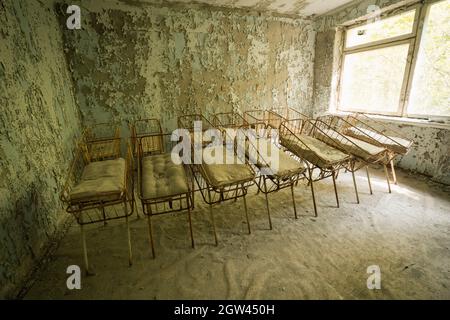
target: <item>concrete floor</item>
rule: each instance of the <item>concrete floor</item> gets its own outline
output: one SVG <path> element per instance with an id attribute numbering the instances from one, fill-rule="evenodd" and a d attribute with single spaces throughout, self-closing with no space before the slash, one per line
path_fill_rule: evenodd
<path id="1" fill-rule="evenodd" d="M 341 174 L 337 182 L 342 207 L 336 209 L 332 181 L 328 179 L 315 184 L 318 201 L 319 217 L 314 219 L 310 191 L 303 182 L 296 187 L 295 193 L 299 218 L 294 220 L 289 189 L 270 195 L 270 201 L 274 229 L 269 232 L 263 195 L 256 195 L 256 188 L 251 190 L 248 202 L 252 234 L 247 236 L 242 201 L 225 203 L 214 207 L 220 246 L 215 247 L 207 207 L 197 195 L 193 219 L 196 249 L 190 248 L 186 214 L 160 216 L 154 219 L 156 259 L 151 259 L 148 239 L 146 219 L 133 217 L 131 223 L 134 265 L 128 268 L 126 230 L 124 222 L 113 222 L 88 228 L 87 236 L 90 261 L 96 272 L 95 276 L 81 277 L 81 290 L 69 290 L 66 286 L 66 267 L 75 264 L 82 266 L 81 244 L 78 225 L 73 224 L 50 260 L 38 273 L 31 288 L 26 295 L 26 299 L 424 299 L 450 299 L 450 188 L 434 183 L 423 177 L 399 171 L 399 185 L 392 187 L 392 194 L 388 193 L 382 170 L 372 169 L 373 195 L 369 195 L 364 171 L 356 173 L 362 203 L 356 204 L 351 174 Z M 377 264 L 381 270 L 381 290 L 367 289 L 367 267 Z"/>

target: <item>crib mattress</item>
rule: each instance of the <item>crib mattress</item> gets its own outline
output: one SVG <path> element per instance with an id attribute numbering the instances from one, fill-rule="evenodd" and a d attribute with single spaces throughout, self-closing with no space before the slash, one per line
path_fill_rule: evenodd
<path id="1" fill-rule="evenodd" d="M 382 154 L 385 150 L 385 148 L 374 145 L 353 137 L 345 135 L 343 135 L 346 139 L 337 138 L 339 134 L 335 131 L 331 129 L 322 129 L 322 131 L 318 130 L 316 131 L 317 137 L 321 137 L 319 138 L 326 143 L 335 144 L 344 150 L 348 153 L 360 158 L 366 161 L 369 161 L 375 157 Z"/>
<path id="2" fill-rule="evenodd" d="M 311 136 L 303 134 L 293 135 L 292 133 L 287 135 L 281 135 L 280 138 L 281 142 L 286 148 L 297 156 L 306 160 L 316 166 L 326 168 L 338 163 L 348 160 L 350 156 L 342 152 Z"/>
<path id="3" fill-rule="evenodd" d="M 143 199 L 150 199 L 165 198 L 177 195 L 184 194 L 189 192 L 186 173 L 182 164 L 177 164 L 173 162 L 170 153 L 149 156 L 142 158 L 142 170 L 141 174 L 142 192 Z M 174 154 L 173 156 L 178 158 L 178 163 L 182 163 L 178 155 Z"/>
<path id="4" fill-rule="evenodd" d="M 248 164 L 243 163 L 236 155 L 233 150 L 228 149 L 222 146 L 209 146 L 203 149 L 203 167 L 205 172 L 208 177 L 210 182 L 214 187 L 219 188 L 228 185 L 250 181 L 254 179 L 254 173 L 250 168 Z M 222 152 L 222 158 L 217 158 L 216 155 L 218 155 Z M 219 164 L 218 160 L 222 160 Z"/>
<path id="5" fill-rule="evenodd" d="M 120 199 L 123 194 L 125 186 L 125 179 L 126 169 L 125 160 L 121 158 L 111 160 L 90 162 L 84 169 L 80 180 L 70 192 L 70 199 L 74 202 L 103 201 L 112 201 Z"/>
<path id="6" fill-rule="evenodd" d="M 294 159 L 283 151 L 273 143 L 274 142 L 267 138 L 258 138 L 256 142 L 253 144 L 255 148 L 265 148 L 260 150 L 260 154 L 255 164 L 260 169 L 268 165 L 270 166 L 264 170 L 267 170 L 269 175 L 279 178 L 290 176 L 294 174 L 301 173 L 305 171 L 305 166 L 300 162 Z M 253 152 L 247 144 L 246 153 L 248 157 L 252 152 Z M 261 155 L 264 151 L 266 153 L 266 157 Z M 271 162 L 272 158 L 274 159 L 274 163 Z"/>
<path id="7" fill-rule="evenodd" d="M 366 142 L 381 146 L 383 146 L 393 152 L 399 154 L 406 154 L 409 148 L 412 144 L 412 141 L 397 137 L 391 136 L 385 136 L 373 131 L 364 128 L 358 127 L 350 127 L 345 130 L 345 134 L 352 137 L 362 140 Z"/>

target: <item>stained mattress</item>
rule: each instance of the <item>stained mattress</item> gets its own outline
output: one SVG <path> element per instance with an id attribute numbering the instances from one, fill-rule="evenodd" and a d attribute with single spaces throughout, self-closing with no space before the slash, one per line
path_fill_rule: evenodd
<path id="1" fill-rule="evenodd" d="M 364 128 L 358 127 L 349 127 L 343 132 L 348 136 L 370 143 L 380 146 L 382 146 L 397 154 L 406 154 L 412 144 L 412 141 L 397 137 L 391 136 L 385 136 L 376 132 Z"/>
<path id="2" fill-rule="evenodd" d="M 188 186 L 188 182 L 185 170 L 182 164 L 176 164 L 181 162 L 178 155 L 175 154 L 172 156 L 177 157 L 177 163 L 173 162 L 171 153 L 163 154 L 149 156 L 142 158 L 142 170 L 141 174 L 142 192 L 143 199 L 148 199 L 165 198 L 186 193 L 189 191 Z"/>
<path id="3" fill-rule="evenodd" d="M 280 138 L 282 145 L 297 156 L 321 168 L 326 168 L 347 160 L 351 157 L 337 149 L 330 146 L 316 138 L 303 134 L 293 135 L 292 133 L 287 135 L 281 135 Z"/>
<path id="4" fill-rule="evenodd" d="M 236 155 L 232 149 L 220 145 L 218 146 L 209 146 L 203 149 L 203 168 L 211 183 L 214 187 L 219 188 L 228 185 L 250 181 L 254 179 L 254 173 L 248 165 Z"/>
<path id="5" fill-rule="evenodd" d="M 385 152 L 385 148 L 374 145 L 353 137 L 345 135 L 343 135 L 346 139 L 339 138 L 342 135 L 331 129 L 316 130 L 317 137 L 324 142 L 331 145 L 335 145 L 342 149 L 346 152 L 362 159 L 366 161 L 370 161 L 381 156 Z"/>
<path id="6" fill-rule="evenodd" d="M 269 175 L 280 178 L 303 172 L 306 168 L 302 163 L 294 159 L 279 148 L 270 139 L 264 138 L 259 138 L 253 141 L 251 145 L 247 144 L 246 149 L 246 155 L 252 159 L 256 160 L 255 165 L 260 169 L 264 169 L 264 172 Z M 255 148 L 259 149 L 259 156 L 256 152 Z"/>
<path id="7" fill-rule="evenodd" d="M 112 201 L 120 199 L 123 194 L 125 186 L 125 179 L 126 169 L 125 160 L 121 158 L 118 159 L 92 162 L 84 168 L 81 179 L 74 187 L 71 191 L 69 197 L 72 202 L 105 201 Z"/>

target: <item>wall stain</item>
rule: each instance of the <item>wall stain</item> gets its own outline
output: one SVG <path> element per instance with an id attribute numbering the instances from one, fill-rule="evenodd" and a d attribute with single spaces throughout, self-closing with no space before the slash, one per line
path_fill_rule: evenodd
<path id="1" fill-rule="evenodd" d="M 315 33 L 310 20 L 302 18 L 293 19 L 269 16 L 253 16 L 232 10 L 211 10 L 182 7 L 143 6 L 138 8 L 124 4 L 98 5 L 86 2 L 85 7 L 89 12 L 83 22 L 83 30 L 64 32 L 67 50 L 84 124 L 117 120 L 124 124 L 129 120 L 154 117 L 160 118 L 165 129 L 174 130 L 178 115 L 196 112 L 210 116 L 214 113 L 236 110 L 242 111 L 258 108 L 269 108 L 280 105 L 296 108 L 311 114 Z M 87 87 L 90 94 L 86 96 Z"/>
<path id="2" fill-rule="evenodd" d="M 0 261 L 0 297 L 13 298 L 30 269 L 40 258 L 43 253 L 43 248 L 57 231 L 60 224 L 68 215 L 63 209 L 59 196 L 72 155 L 74 139 L 80 135 L 81 121 L 63 51 L 62 34 L 50 0 L 45 5 L 34 1 L 18 1 L 6 0 L 1 2 L 0 25 L 0 102 L 1 107 L 0 118 Z"/>

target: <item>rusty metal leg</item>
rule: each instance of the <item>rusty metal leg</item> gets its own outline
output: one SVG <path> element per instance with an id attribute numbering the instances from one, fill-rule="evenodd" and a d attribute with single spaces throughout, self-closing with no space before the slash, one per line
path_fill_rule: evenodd
<path id="1" fill-rule="evenodd" d="M 262 186 L 261 185 L 261 179 L 264 177 L 260 176 L 259 179 L 258 186 L 259 186 Z M 256 195 L 258 195 L 260 191 L 260 188 L 259 187 L 257 188 L 257 192 Z"/>
<path id="2" fill-rule="evenodd" d="M 389 193 L 391 193 L 391 189 L 389 175 L 388 171 L 387 166 L 388 165 L 384 164 L 384 168 L 385 174 L 387 180 L 388 188 Z"/>
<path id="3" fill-rule="evenodd" d="M 209 188 L 208 187 L 208 192 L 209 206 L 210 215 L 213 228 L 213 230 L 215 241 L 215 246 L 218 246 L 218 240 L 215 223 L 214 218 L 213 210 L 212 209 L 212 205 L 211 192 Z"/>
<path id="4" fill-rule="evenodd" d="M 339 200 L 337 190 L 336 182 L 335 171 L 332 171 L 332 176 L 334 189 L 335 195 L 337 206 L 338 209 L 340 205 L 339 204 Z"/>
<path id="5" fill-rule="evenodd" d="M 293 204 L 294 212 L 295 219 L 298 219 L 296 207 L 294 192 L 294 184 L 291 184 L 291 192 Z M 298 180 L 297 181 L 298 183 Z"/>
<path id="6" fill-rule="evenodd" d="M 195 178 L 192 176 L 191 182 L 192 180 L 192 187 L 191 185 L 192 191 L 192 209 L 194 209 L 195 205 Z M 194 174 L 191 170 L 192 174 L 193 176 Z"/>
<path id="7" fill-rule="evenodd" d="M 266 207 L 268 216 L 269 224 L 269 229 L 272 230 L 272 223 L 271 218 L 269 204 L 268 199 L 268 195 L 266 192 L 265 195 Z"/>
<path id="8" fill-rule="evenodd" d="M 340 170 L 340 169 L 336 171 L 335 179 L 338 179 L 339 174 Z"/>
<path id="9" fill-rule="evenodd" d="M 218 246 L 218 240 L 216 230 L 214 218 L 212 207 L 212 204 L 210 204 L 209 207 L 210 211 L 210 215 L 213 228 L 214 235 L 215 241 L 215 245 Z"/>
<path id="10" fill-rule="evenodd" d="M 103 219 L 104 225 L 105 226 L 107 225 L 106 216 L 105 209 L 103 206 L 101 207 Z"/>
<path id="11" fill-rule="evenodd" d="M 244 204 L 245 214 L 247 222 L 248 230 L 248 234 L 251 234 L 251 230 L 250 225 L 248 214 L 246 199 L 246 197 L 244 194 L 243 198 Z"/>
<path id="12" fill-rule="evenodd" d="M 355 191 L 357 204 L 359 204 L 360 203 L 359 198 L 357 186 L 356 181 L 354 169 L 354 165 L 352 163 L 351 170 L 352 175 Z"/>
<path id="13" fill-rule="evenodd" d="M 83 222 L 84 224 L 83 217 L 83 212 L 80 212 L 79 223 L 80 227 L 82 244 L 83 252 L 83 256 L 85 268 L 85 273 L 87 276 L 92 275 L 94 275 L 95 274 L 91 272 L 89 268 L 89 264 L 87 250 L 86 239 L 84 227 Z"/>
<path id="14" fill-rule="evenodd" d="M 318 215 L 317 209 L 315 196 L 313 184 L 312 173 L 312 171 L 309 167 L 308 169 L 309 175 L 309 179 L 308 181 L 310 184 L 312 196 L 313 201 L 314 211 L 315 217 L 319 216 Z"/>
<path id="15" fill-rule="evenodd" d="M 269 226 L 270 230 L 272 230 L 272 224 L 270 212 L 268 197 L 267 189 L 266 185 L 266 181 L 264 178 L 264 184 L 265 192 L 264 192 L 266 204 L 267 214 L 268 214 Z M 259 191 L 259 188 L 258 189 Z"/>
<path id="16" fill-rule="evenodd" d="M 82 242 L 83 254 L 85 269 L 86 276 L 90 274 L 88 257 L 87 252 L 86 240 L 85 235 L 84 227 L 81 223 L 80 226 L 80 227 Z"/>
<path id="17" fill-rule="evenodd" d="M 155 253 L 153 237 L 152 228 L 151 218 L 151 214 L 150 212 L 147 216 L 148 224 L 149 238 L 151 246 L 152 256 L 154 259 L 155 257 Z"/>
<path id="18" fill-rule="evenodd" d="M 126 216 L 126 220 L 127 232 L 128 240 L 129 258 L 129 264 L 131 267 L 132 263 L 132 253 L 131 238 L 131 234 L 130 229 L 128 216 Z"/>
<path id="19" fill-rule="evenodd" d="M 368 181 L 369 189 L 371 196 L 373 193 L 371 183 L 369 171 L 369 166 L 366 166 L 366 172 Z"/>
<path id="20" fill-rule="evenodd" d="M 137 201 L 132 201 L 134 202 L 134 206 L 136 213 L 137 216 L 136 219 L 140 219 L 140 214 L 139 216 Z"/>
<path id="21" fill-rule="evenodd" d="M 397 185 L 398 183 L 397 184 L 397 179 L 395 169 L 393 160 L 390 161 L 391 169 L 393 177 L 394 184 Z"/>
<path id="22" fill-rule="evenodd" d="M 186 196 L 188 196 L 187 200 L 188 204 L 188 220 L 190 229 L 191 243 L 192 248 L 195 248 L 194 238 L 192 225 L 191 212 L 190 206 L 189 203 L 189 194 Z"/>

